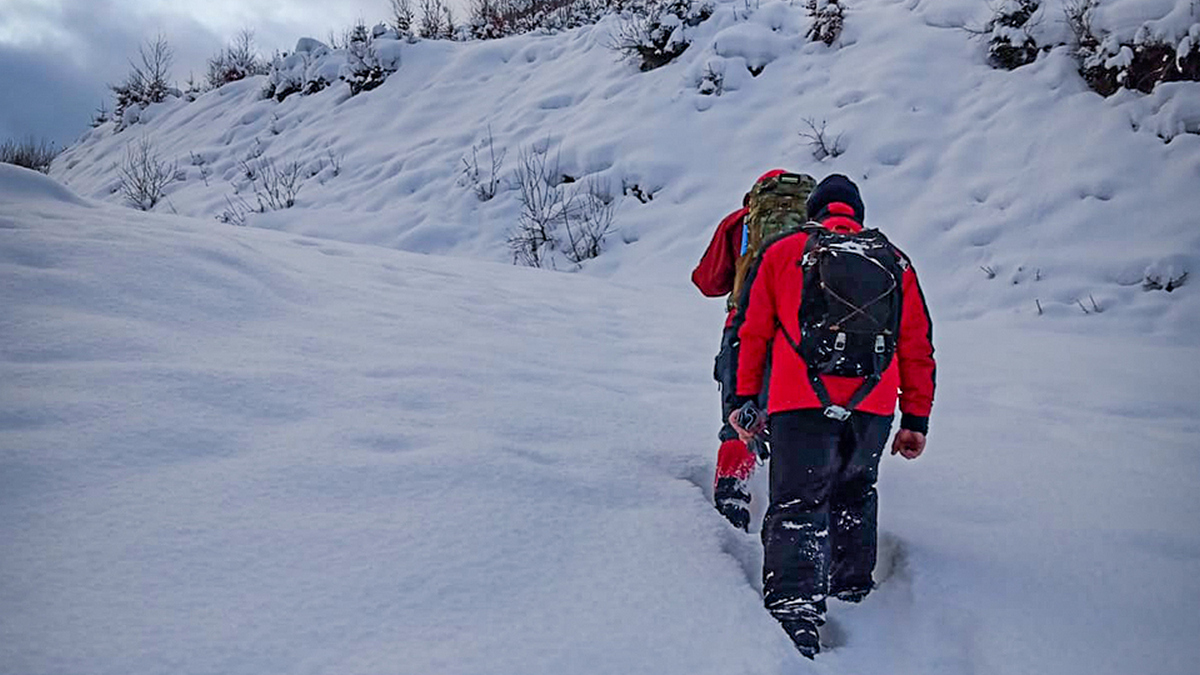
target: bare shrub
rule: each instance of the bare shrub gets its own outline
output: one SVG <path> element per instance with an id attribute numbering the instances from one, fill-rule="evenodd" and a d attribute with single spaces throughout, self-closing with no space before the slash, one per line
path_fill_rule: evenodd
<path id="1" fill-rule="evenodd" d="M 52 161 L 62 150 L 46 139 L 36 140 L 32 137 L 28 137 L 21 141 L 5 140 L 0 146 L 0 162 L 20 166 L 44 173 L 48 173 Z"/>
<path id="2" fill-rule="evenodd" d="M 818 126 L 813 118 L 804 118 L 804 122 L 810 130 L 798 132 L 809 144 L 814 158 L 820 161 L 830 157 L 836 158 L 845 152 L 842 143 L 842 133 L 830 139 L 826 130 L 827 124 L 823 119 Z"/>
<path id="3" fill-rule="evenodd" d="M 237 226 L 246 226 L 246 215 L 255 209 L 241 197 L 232 198 L 225 196 L 227 208 L 215 217 L 220 222 Z"/>
<path id="4" fill-rule="evenodd" d="M 563 223 L 567 238 L 563 253 L 569 261 L 578 264 L 601 255 L 604 239 L 613 232 L 616 200 L 608 182 L 594 176 L 589 178 L 583 191 L 575 200 L 572 208 L 567 209 Z"/>
<path id="5" fill-rule="evenodd" d="M 447 16 L 448 8 L 443 0 L 418 0 L 420 15 L 418 22 L 418 34 L 422 37 L 428 39 L 437 39 L 446 35 L 447 29 L 445 20 Z"/>
<path id="6" fill-rule="evenodd" d="M 166 187 L 179 179 L 177 165 L 160 159 L 154 145 L 148 137 L 144 136 L 138 140 L 127 145 L 125 157 L 119 168 L 118 190 L 130 205 L 142 211 L 149 211 L 164 198 Z"/>
<path id="7" fill-rule="evenodd" d="M 497 152 L 492 131 L 489 124 L 486 139 L 472 146 L 470 159 L 463 157 L 462 181 L 467 184 L 471 185 L 476 196 L 481 201 L 488 201 L 496 196 L 500 183 L 500 174 L 506 154 L 506 148 L 502 148 Z M 479 164 L 479 153 L 485 149 L 487 153 L 488 172 L 485 178 Z"/>
<path id="8" fill-rule="evenodd" d="M 807 0 L 805 6 L 809 15 L 812 19 L 812 23 L 807 33 L 807 37 L 814 42 L 818 41 L 831 46 L 838 38 L 843 30 L 844 22 L 844 7 L 839 0 Z"/>
<path id="9" fill-rule="evenodd" d="M 139 47 L 139 61 L 130 61 L 131 69 L 124 83 L 110 86 L 116 97 L 115 115 L 121 118 L 127 109 L 133 106 L 143 106 L 164 101 L 170 95 L 175 93 L 169 82 L 170 70 L 175 54 L 164 36 L 160 35 L 153 40 Z"/>
<path id="10" fill-rule="evenodd" d="M 232 43 L 208 60 L 207 84 L 211 89 L 219 88 L 225 84 L 243 79 L 251 76 L 268 74 L 270 66 L 257 52 L 254 45 L 254 32 L 248 29 L 242 29 Z"/>
<path id="11" fill-rule="evenodd" d="M 548 149 L 524 148 L 520 152 L 519 162 L 516 171 L 516 182 L 519 189 L 519 199 L 522 209 L 516 229 L 511 234 L 508 241 L 515 262 L 533 267 L 542 267 L 556 244 L 555 231 L 570 206 L 563 190 L 559 189 L 561 178 L 558 155 L 552 161 L 548 157 Z"/>
<path id="12" fill-rule="evenodd" d="M 299 161 L 292 161 L 277 166 L 273 160 L 263 157 L 240 161 L 243 176 L 248 180 L 257 202 L 257 208 L 251 209 L 261 213 L 269 211 L 280 210 L 292 207 L 306 177 L 302 165 Z"/>
<path id="13" fill-rule="evenodd" d="M 208 179 L 211 174 L 212 176 L 212 170 L 207 160 L 203 155 L 192 152 L 190 154 L 189 152 L 191 164 L 197 167 L 200 175 L 206 187 L 209 185 Z"/>
<path id="14" fill-rule="evenodd" d="M 521 150 L 515 177 L 522 209 L 517 225 L 511 233 L 508 242 L 515 263 L 535 267 L 554 267 L 554 254 L 558 253 L 568 261 L 577 265 L 600 254 L 605 238 L 612 233 L 616 200 L 607 182 L 591 178 L 582 186 L 561 174 L 558 154 L 551 159 L 548 144 L 542 148 L 525 148 Z"/>

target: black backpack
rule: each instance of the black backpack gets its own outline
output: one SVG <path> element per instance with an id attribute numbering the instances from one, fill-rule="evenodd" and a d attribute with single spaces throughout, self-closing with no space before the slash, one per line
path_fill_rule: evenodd
<path id="1" fill-rule="evenodd" d="M 801 338 L 798 344 L 784 330 L 784 335 L 806 365 L 808 377 L 829 418 L 844 420 L 878 383 L 894 356 L 898 337 L 902 302 L 901 289 L 903 274 L 908 262 L 882 233 L 873 229 L 865 229 L 858 233 L 833 232 L 816 223 L 810 223 L 802 230 L 808 235 L 804 255 L 799 264 L 805 269 L 799 319 Z M 834 405 L 819 375 L 829 375 L 865 378 L 845 406 Z"/>

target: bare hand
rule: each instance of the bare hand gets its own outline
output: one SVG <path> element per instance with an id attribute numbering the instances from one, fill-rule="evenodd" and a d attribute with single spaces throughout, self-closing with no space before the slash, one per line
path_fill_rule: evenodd
<path id="1" fill-rule="evenodd" d="M 737 419 L 739 410 L 734 409 L 729 416 L 728 421 L 737 433 L 741 441 L 749 445 L 752 440 L 766 428 L 767 424 L 765 415 L 761 416 L 758 423 L 751 429 L 745 429 L 740 426 Z"/>
<path id="2" fill-rule="evenodd" d="M 905 458 L 910 460 L 915 459 L 921 455 L 926 445 L 926 438 L 924 433 L 902 429 L 897 432 L 893 442 L 891 454 L 895 455 L 898 453 Z"/>

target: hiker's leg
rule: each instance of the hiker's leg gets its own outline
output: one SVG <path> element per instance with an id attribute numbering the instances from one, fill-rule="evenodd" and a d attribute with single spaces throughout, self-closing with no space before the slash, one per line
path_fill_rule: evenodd
<path id="1" fill-rule="evenodd" d="M 728 326 L 723 332 L 721 346 L 714 367 L 714 377 L 720 385 L 722 404 L 722 425 L 718 436 L 722 442 L 718 451 L 714 481 L 714 506 L 734 525 L 744 530 L 748 530 L 750 517 L 749 506 L 751 498 L 747 485 L 756 465 L 756 457 L 738 437 L 736 432 L 728 422 L 728 416 L 735 407 L 736 354 L 732 344 L 737 332 Z"/>
<path id="2" fill-rule="evenodd" d="M 831 533 L 832 555 L 830 573 L 830 594 L 852 602 L 860 600 L 872 589 L 872 575 L 877 555 L 877 516 L 878 504 L 876 486 L 879 462 L 890 432 L 892 417 L 855 412 L 843 430 L 840 452 L 843 464 L 831 494 Z"/>
<path id="3" fill-rule="evenodd" d="M 838 456 L 841 423 L 824 417 L 819 410 L 800 410 L 773 414 L 770 421 L 773 445 L 770 472 L 770 506 L 765 517 L 762 532 L 764 551 L 763 587 L 765 607 L 780 620 L 799 618 L 812 620 L 819 625 L 823 620 L 830 553 L 829 526 L 829 498 L 840 462 Z"/>

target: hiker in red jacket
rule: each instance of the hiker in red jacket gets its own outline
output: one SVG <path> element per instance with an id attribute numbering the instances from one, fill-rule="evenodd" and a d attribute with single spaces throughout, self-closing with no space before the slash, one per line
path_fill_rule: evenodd
<path id="1" fill-rule="evenodd" d="M 824 179 L 808 198 L 808 215 L 825 230 L 812 225 L 772 243 L 763 251 L 751 282 L 746 305 L 735 320 L 740 341 L 736 377 L 738 406 L 753 409 L 767 377 L 771 447 L 770 502 L 761 533 L 764 549 L 764 602 L 805 657 L 819 653 L 818 627 L 823 623 L 827 597 L 858 603 L 873 589 L 872 573 L 876 560 L 878 463 L 889 435 L 897 401 L 903 416 L 891 452 L 913 460 L 923 452 L 936 383 L 931 320 L 915 273 L 907 257 L 875 230 L 863 230 L 864 206 L 856 184 L 837 173 Z M 766 421 L 745 429 L 736 409 L 728 419 L 743 442 L 763 431 Z M 875 312 L 876 332 L 861 338 L 853 323 Z M 851 360 L 860 365 L 863 376 L 837 375 Z M 881 283 L 857 299 L 847 300 L 872 283 Z M 832 319 L 841 303 L 847 311 Z M 870 248 L 874 259 L 860 254 Z M 855 234 L 852 238 L 824 232 Z M 856 259 L 863 267 L 849 267 Z"/>
<path id="2" fill-rule="evenodd" d="M 714 506 L 736 527 L 748 531 L 750 519 L 749 505 L 751 497 L 747 485 L 756 465 L 756 456 L 727 421 L 728 416 L 735 408 L 735 347 L 736 331 L 732 326 L 739 294 L 742 288 L 748 261 L 742 260 L 746 236 L 745 225 L 751 192 L 743 197 L 743 206 L 723 218 L 691 277 L 695 286 L 707 297 L 727 296 L 727 318 L 714 368 L 714 378 L 719 383 L 722 397 L 722 426 L 718 435 L 720 442 L 714 481 Z M 787 173 L 780 168 L 765 173 L 754 182 L 756 186 L 769 179 Z"/>

